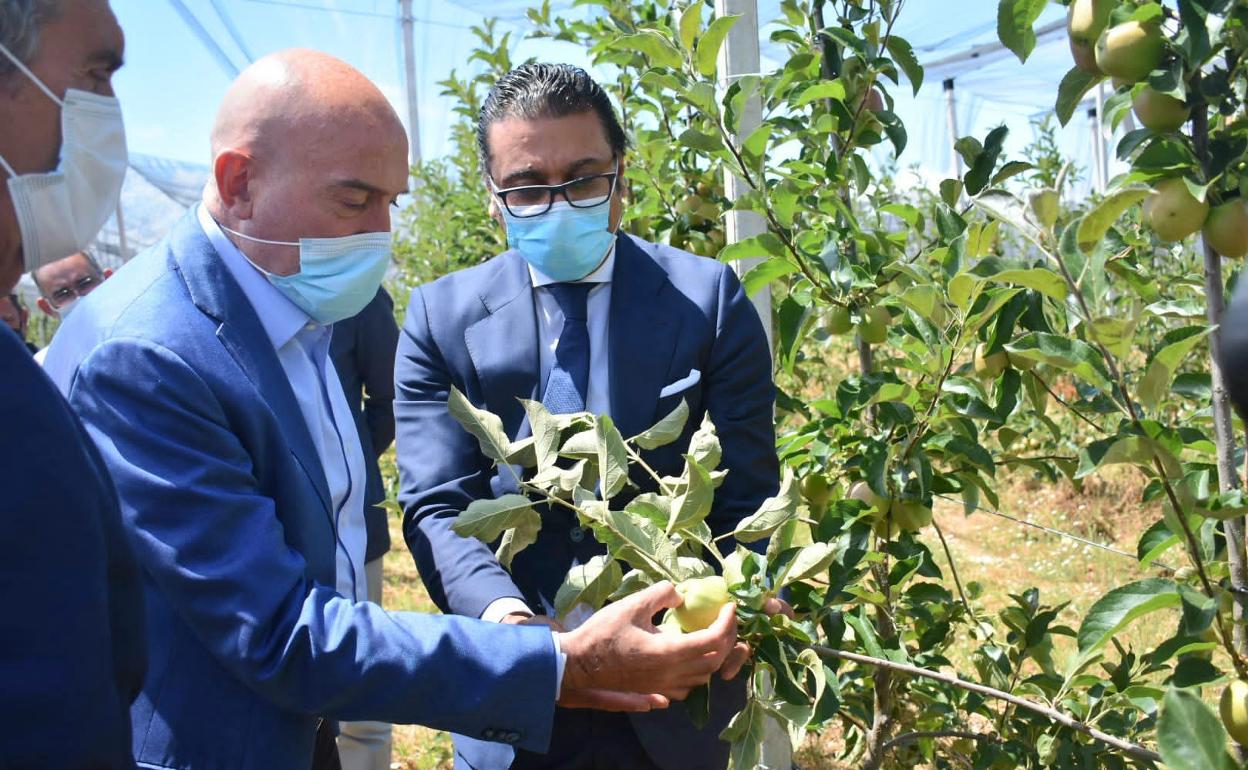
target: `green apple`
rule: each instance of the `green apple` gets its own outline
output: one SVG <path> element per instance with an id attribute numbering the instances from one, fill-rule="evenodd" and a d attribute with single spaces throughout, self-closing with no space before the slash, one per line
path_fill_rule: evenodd
<path id="1" fill-rule="evenodd" d="M 661 622 L 657 627 L 661 633 L 670 634 L 680 634 L 684 633 L 679 621 L 673 610 L 668 610 L 664 615 Z"/>
<path id="2" fill-rule="evenodd" d="M 1164 180 L 1157 184 L 1146 199 L 1144 205 L 1144 213 L 1149 225 L 1162 241 L 1181 241 L 1202 228 L 1209 213 L 1209 206 L 1207 202 L 1197 200 L 1189 191 L 1183 179 L 1178 177 Z"/>
<path id="3" fill-rule="evenodd" d="M 841 306 L 833 306 L 828 311 L 825 317 L 824 328 L 829 334 L 838 335 L 842 335 L 847 333 L 852 330 L 853 324 L 849 309 Z"/>
<path id="4" fill-rule="evenodd" d="M 1097 66 L 1104 74 L 1132 83 L 1141 81 L 1160 65 L 1167 45 L 1158 24 L 1129 21 L 1103 30 L 1097 41 L 1095 52 Z"/>
<path id="5" fill-rule="evenodd" d="M 682 599 L 682 604 L 673 610 L 681 629 L 687 633 L 707 628 L 716 620 L 722 607 L 731 601 L 726 580 L 720 575 L 700 578 L 691 578 L 676 584 L 675 589 Z"/>
<path id="6" fill-rule="evenodd" d="M 1203 227 L 1203 235 L 1207 243 L 1222 256 L 1232 258 L 1241 258 L 1248 254 L 1248 201 L 1242 198 L 1237 198 L 1221 204 L 1212 209 Z"/>
<path id="7" fill-rule="evenodd" d="M 901 531 L 918 531 L 931 524 L 932 520 L 932 509 L 917 501 L 911 501 L 895 500 L 891 507 L 892 518 L 894 523 Z"/>
<path id="8" fill-rule="evenodd" d="M 813 505 L 820 506 L 826 504 L 830 497 L 831 493 L 830 485 L 826 477 L 821 473 L 813 473 L 805 477 L 802 483 L 802 493 L 806 500 Z"/>
<path id="9" fill-rule="evenodd" d="M 1135 113 L 1141 124 L 1155 132 L 1164 133 L 1176 131 L 1186 123 L 1190 115 L 1189 109 L 1184 102 L 1146 85 L 1133 97 L 1132 104 Z"/>
<path id="10" fill-rule="evenodd" d="M 887 308 L 876 306 L 867 311 L 858 328 L 859 335 L 863 341 L 869 344 L 883 344 L 887 338 L 888 329 L 892 321 L 891 315 Z"/>
<path id="11" fill-rule="evenodd" d="M 1073 58 L 1078 68 L 1091 74 L 1102 74 L 1096 63 L 1095 50 L 1096 42 L 1108 23 L 1110 13 L 1117 4 L 1119 0 L 1074 0 L 1070 6 L 1067 19 L 1068 37 Z"/>
<path id="12" fill-rule="evenodd" d="M 1242 745 L 1248 745 L 1248 684 L 1242 680 L 1236 679 L 1231 682 L 1223 692 L 1220 701 L 1220 714 L 1227 731 L 1236 742 Z"/>
<path id="13" fill-rule="evenodd" d="M 1002 348 L 989 355 L 986 343 L 980 343 L 974 350 L 974 370 L 977 376 L 983 379 L 994 380 L 1002 374 L 1008 365 L 1008 355 Z"/>

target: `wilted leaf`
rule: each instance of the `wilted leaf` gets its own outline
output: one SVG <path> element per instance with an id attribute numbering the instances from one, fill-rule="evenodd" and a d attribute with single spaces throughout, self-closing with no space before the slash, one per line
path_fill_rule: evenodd
<path id="1" fill-rule="evenodd" d="M 766 499 L 755 513 L 740 521 L 734 532 L 734 537 L 740 542 L 752 542 L 769 537 L 783 524 L 797 516 L 797 510 L 801 501 L 800 494 L 792 469 L 786 466 L 781 486 L 777 495 Z"/>
<path id="2" fill-rule="evenodd" d="M 483 453 L 491 459 L 505 463 L 510 453 L 511 443 L 505 432 L 501 418 L 485 410 L 479 409 L 473 405 L 461 391 L 452 386 L 448 398 L 448 411 L 468 432 L 478 439 Z"/>
<path id="3" fill-rule="evenodd" d="M 602 607 L 620 586 L 623 580 L 623 572 L 619 563 L 605 554 L 594 557 L 584 564 L 574 565 L 569 571 L 555 598 L 554 606 L 559 617 L 564 617 L 570 609 L 580 604 L 585 604 L 596 610 Z"/>

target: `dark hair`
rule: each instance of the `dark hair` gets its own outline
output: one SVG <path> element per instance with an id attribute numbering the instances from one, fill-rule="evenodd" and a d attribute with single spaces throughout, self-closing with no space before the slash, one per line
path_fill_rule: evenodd
<path id="1" fill-rule="evenodd" d="M 628 140 L 607 94 L 583 69 L 569 64 L 529 63 L 516 68 L 501 77 L 491 89 L 480 110 L 476 133 L 480 162 L 484 172 L 489 174 L 490 150 L 488 143 L 488 128 L 495 123 L 510 117 L 533 118 L 556 118 L 591 111 L 597 112 L 614 154 L 620 158 L 628 148 Z"/>

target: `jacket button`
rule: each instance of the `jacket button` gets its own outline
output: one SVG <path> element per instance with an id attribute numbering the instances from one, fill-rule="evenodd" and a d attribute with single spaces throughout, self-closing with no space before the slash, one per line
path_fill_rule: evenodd
<path id="1" fill-rule="evenodd" d="M 497 739 L 497 734 L 495 730 L 491 728 L 488 728 L 482 731 L 482 739 L 489 741 L 493 741 Z"/>
<path id="2" fill-rule="evenodd" d="M 570 529 L 569 536 L 572 543 L 579 543 L 583 541 L 585 537 L 585 528 L 578 526 L 576 526 Z"/>
<path id="3" fill-rule="evenodd" d="M 504 738 L 505 742 L 512 744 L 517 743 L 520 737 L 519 733 L 515 732 L 508 732 Z"/>

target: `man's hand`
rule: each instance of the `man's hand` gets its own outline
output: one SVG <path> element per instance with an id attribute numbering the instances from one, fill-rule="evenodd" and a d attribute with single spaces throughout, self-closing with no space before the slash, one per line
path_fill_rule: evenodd
<path id="1" fill-rule="evenodd" d="M 575 631 L 560 635 L 560 646 L 567 658 L 559 705 L 572 708 L 591 708 L 619 711 L 642 711 L 666 707 L 670 700 L 683 700 L 693 688 L 707 682 L 712 674 L 721 668 L 736 639 L 735 604 L 726 605 L 710 628 L 687 634 L 659 633 L 652 620 L 659 612 L 679 605 L 682 601 L 671 584 L 665 581 L 600 610 Z"/>
<path id="2" fill-rule="evenodd" d="M 731 680 L 735 678 L 750 657 L 752 652 L 749 646 L 743 642 L 737 642 L 726 657 L 720 672 L 721 677 L 725 680 Z M 763 606 L 763 611 L 769 616 L 781 614 L 791 619 L 795 618 L 795 613 L 791 606 L 783 600 L 774 597 L 766 600 Z"/>
<path id="3" fill-rule="evenodd" d="M 505 624 L 532 625 L 544 625 L 549 627 L 556 632 L 564 632 L 566 628 L 554 618 L 544 615 L 534 615 L 526 613 L 512 612 L 500 619 L 499 622 Z"/>

